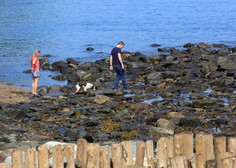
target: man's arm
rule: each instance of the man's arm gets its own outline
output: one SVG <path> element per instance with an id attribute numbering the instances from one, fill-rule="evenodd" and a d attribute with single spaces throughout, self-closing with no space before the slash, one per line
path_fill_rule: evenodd
<path id="1" fill-rule="evenodd" d="M 109 69 L 112 70 L 113 70 L 113 63 L 112 65 L 113 59 L 111 54 L 110 57 L 110 62 Z"/>
<path id="2" fill-rule="evenodd" d="M 121 55 L 122 54 L 118 53 L 118 58 L 121 65 L 122 69 L 124 69 L 124 66 Z"/>

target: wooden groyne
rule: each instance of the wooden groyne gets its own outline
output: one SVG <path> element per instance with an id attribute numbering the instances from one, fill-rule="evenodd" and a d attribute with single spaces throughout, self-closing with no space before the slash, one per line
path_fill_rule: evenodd
<path id="1" fill-rule="evenodd" d="M 24 150 L 17 149 L 13 150 L 12 155 L 11 163 L 0 163 L 0 168 L 46 168 L 50 167 L 57 168 L 73 168 L 77 167 L 86 168 L 236 168 L 236 137 L 231 137 L 227 138 L 224 136 L 218 136 L 216 137 L 211 134 L 202 133 L 196 134 L 190 133 L 183 133 L 161 138 L 155 143 L 152 141 L 125 141 L 118 143 L 105 146 L 101 146 L 97 143 L 89 143 L 83 139 L 79 139 L 76 144 L 59 144 L 50 148 L 45 144 L 38 147 Z"/>

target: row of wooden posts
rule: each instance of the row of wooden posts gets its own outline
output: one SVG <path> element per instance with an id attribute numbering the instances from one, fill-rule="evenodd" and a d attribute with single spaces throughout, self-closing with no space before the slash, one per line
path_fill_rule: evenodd
<path id="1" fill-rule="evenodd" d="M 236 137 L 214 136 L 212 134 L 200 133 L 195 135 L 191 132 L 188 132 L 166 137 L 162 137 L 155 143 L 151 140 L 146 142 L 140 141 L 125 141 L 118 143 L 105 146 L 101 146 L 97 143 L 89 143 L 83 139 L 79 139 L 76 144 L 57 145 L 52 148 L 51 152 L 45 144 L 40 146 L 37 148 L 23 150 L 17 149 L 13 150 L 12 155 L 12 163 L 0 163 L 0 168 L 47 168 L 50 166 L 54 168 L 73 168 L 77 167 L 86 168 L 236 168 Z M 49 162 L 49 158 L 52 158 L 52 163 Z M 134 148 L 134 143 L 136 147 Z"/>

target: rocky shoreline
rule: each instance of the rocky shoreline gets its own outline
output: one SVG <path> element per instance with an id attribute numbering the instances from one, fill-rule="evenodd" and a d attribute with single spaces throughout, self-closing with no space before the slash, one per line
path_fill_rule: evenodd
<path id="1" fill-rule="evenodd" d="M 38 91 L 41 96 L 37 97 L 33 96 L 26 92 L 18 92 L 26 98 L 18 102 L 15 94 L 15 101 L 4 102 L 4 97 L 1 97 L 0 112 L 0 133 L 0 157 L 2 162 L 12 148 L 25 148 L 39 145 L 48 141 L 73 142 L 80 138 L 84 138 L 89 142 L 98 142 L 102 144 L 108 144 L 114 142 L 126 140 L 152 140 L 156 141 L 159 137 L 171 135 L 185 131 L 200 132 L 209 132 L 217 135 L 234 136 L 236 133 L 236 124 L 235 119 L 236 107 L 235 103 L 236 97 L 235 81 L 236 75 L 236 47 L 230 48 L 223 44 L 210 44 L 202 43 L 196 44 L 188 43 L 184 45 L 182 51 L 175 48 L 162 48 L 157 44 L 151 45 L 159 51 L 159 55 L 146 56 L 139 52 L 124 52 L 122 56 L 125 62 L 126 68 L 127 82 L 131 91 L 130 93 L 123 93 L 122 88 L 116 92 L 111 90 L 115 77 L 113 72 L 109 71 L 108 66 L 109 64 L 108 59 L 103 59 L 92 62 L 87 62 L 80 65 L 76 60 L 69 58 L 65 61 L 60 61 L 49 64 L 50 55 L 46 55 L 40 60 L 43 70 L 55 71 L 59 73 L 51 78 L 57 80 L 64 80 L 68 81 L 68 85 L 61 87 L 56 85 L 52 86 L 41 86 Z M 75 95 L 75 85 L 78 81 L 93 83 L 98 89 L 94 91 L 85 92 L 81 91 Z M 30 73 L 29 69 L 23 73 Z"/>

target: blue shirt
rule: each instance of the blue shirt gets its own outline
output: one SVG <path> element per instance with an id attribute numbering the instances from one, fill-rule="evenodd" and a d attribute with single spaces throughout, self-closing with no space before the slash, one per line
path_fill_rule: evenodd
<path id="1" fill-rule="evenodd" d="M 114 47 L 111 52 L 112 58 L 112 64 L 115 65 L 121 65 L 121 64 L 118 58 L 118 53 L 122 54 L 121 49 L 117 47 Z"/>

